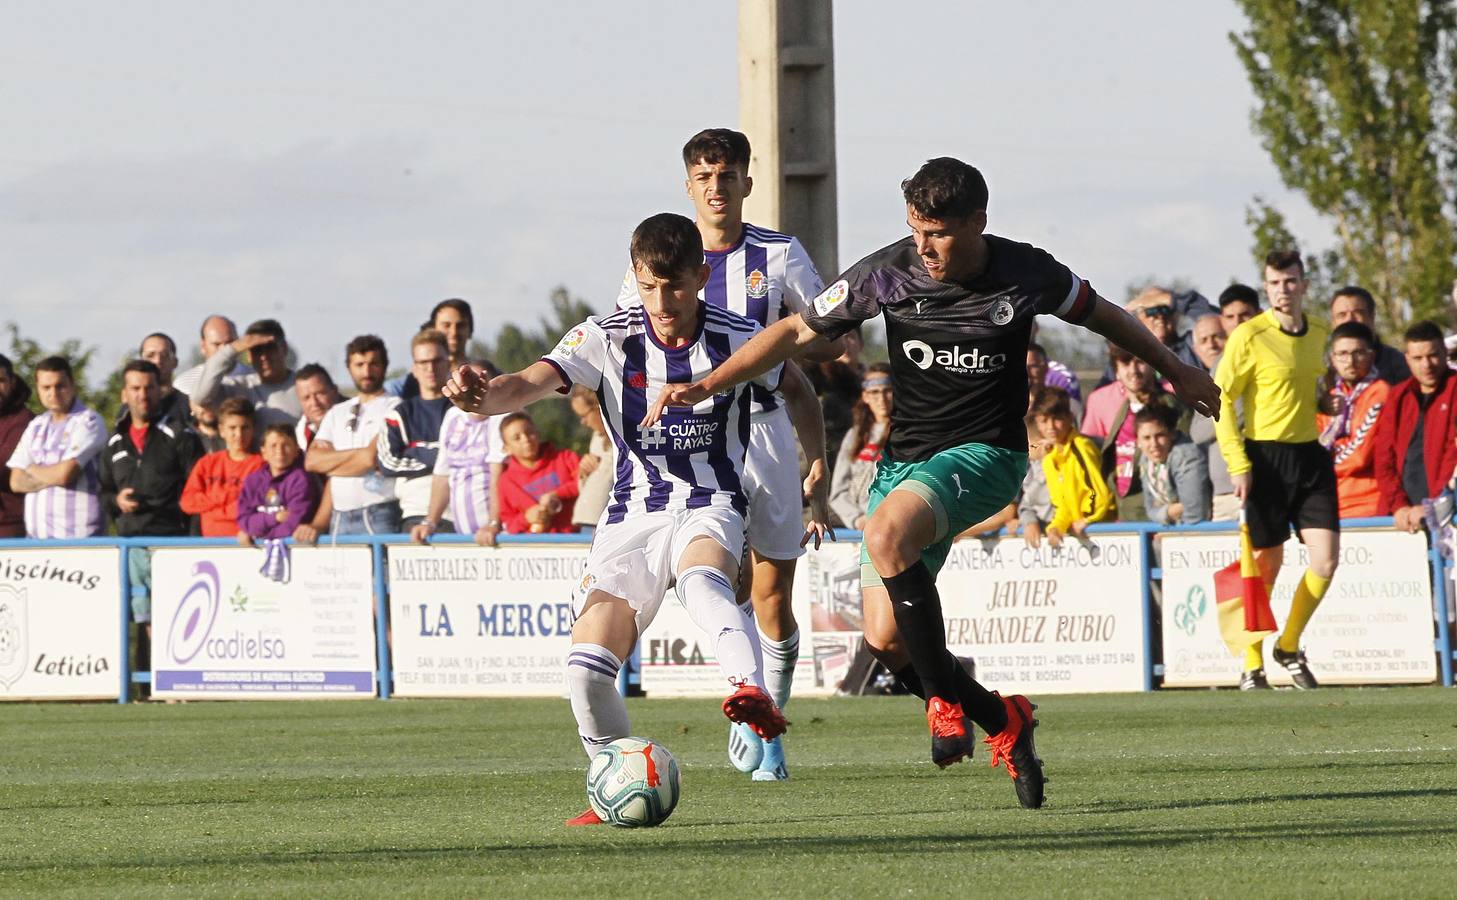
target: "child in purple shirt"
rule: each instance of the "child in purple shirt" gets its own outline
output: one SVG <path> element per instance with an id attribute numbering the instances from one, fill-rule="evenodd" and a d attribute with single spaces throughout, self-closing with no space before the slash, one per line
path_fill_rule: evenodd
<path id="1" fill-rule="evenodd" d="M 301 463 L 301 453 L 293 428 L 279 422 L 265 428 L 261 450 L 265 465 L 247 476 L 242 483 L 238 504 L 239 543 L 250 547 L 254 540 L 275 540 L 293 536 L 298 528 L 310 521 L 319 500 L 319 487 L 313 476 L 306 472 Z"/>

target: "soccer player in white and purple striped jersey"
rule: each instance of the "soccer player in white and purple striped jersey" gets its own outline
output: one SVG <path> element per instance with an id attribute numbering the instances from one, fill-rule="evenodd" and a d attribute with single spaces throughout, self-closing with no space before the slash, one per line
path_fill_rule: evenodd
<path id="1" fill-rule="evenodd" d="M 692 136 L 682 149 L 687 192 L 695 207 L 695 223 L 704 242 L 709 275 L 700 295 L 708 304 L 735 312 L 766 328 L 788 315 L 801 313 L 824 286 L 804 246 L 794 237 L 744 222 L 742 205 L 754 186 L 748 173 L 752 150 L 746 136 L 734 130 L 712 127 Z M 795 431 L 776 392 L 752 386 L 751 431 L 744 486 L 748 501 L 748 540 L 751 568 L 746 584 L 759 626 L 769 691 L 781 708 L 787 704 L 799 655 L 799 635 L 790 600 L 797 558 L 801 555 L 802 499 Z M 782 741 L 761 742 L 744 726 L 733 726 L 729 734 L 730 763 L 759 782 L 787 779 Z M 618 299 L 619 309 L 640 305 L 635 274 L 628 272 Z M 814 481 L 828 475 L 801 432 Z M 811 362 L 832 359 L 841 352 L 837 340 Z M 822 431 L 822 422 L 810 428 Z"/>
<path id="2" fill-rule="evenodd" d="M 66 359 L 54 355 L 38 362 L 35 375 L 36 393 L 47 411 L 31 420 L 7 464 L 11 470 L 10 485 L 13 491 L 25 494 L 24 518 L 28 538 L 87 538 L 100 533 L 102 522 L 99 494 L 98 455 L 105 446 L 109 433 L 100 415 L 81 404 L 76 393 L 71 366 Z"/>
<path id="3" fill-rule="evenodd" d="M 673 584 L 689 615 L 714 643 L 714 655 L 732 692 L 722 706 L 730 721 L 747 723 L 762 740 L 778 737 L 788 724 L 765 688 L 758 636 L 751 612 L 736 601 L 735 590 L 745 533 L 744 457 L 749 443 L 751 397 L 746 385 L 715 395 L 690 408 L 678 409 L 647 429 L 639 424 L 665 383 L 705 376 L 760 330 L 755 322 L 705 303 L 697 296 L 709 276 L 699 232 L 687 218 L 666 212 L 646 219 L 632 235 L 631 257 L 642 305 L 604 317 L 592 317 L 567 333 L 548 356 L 517 373 L 486 380 L 468 366 L 459 369 L 444 392 L 460 408 L 483 416 L 513 410 L 581 383 L 597 393 L 605 423 L 617 448 L 617 477 L 610 500 L 599 521 L 583 579 L 573 598 L 574 623 L 566 677 L 582 744 L 590 759 L 605 744 L 630 734 L 626 705 L 616 688 L 617 673 Z M 815 421 L 817 402 L 805 379 L 788 378 L 783 396 L 797 425 Z M 821 539 L 828 516 L 826 490 L 821 481 L 812 495 L 812 521 L 800 540 Z M 770 390 L 778 388 L 783 367 L 776 367 L 753 381 Z M 568 824 L 600 824 L 590 808 Z"/>

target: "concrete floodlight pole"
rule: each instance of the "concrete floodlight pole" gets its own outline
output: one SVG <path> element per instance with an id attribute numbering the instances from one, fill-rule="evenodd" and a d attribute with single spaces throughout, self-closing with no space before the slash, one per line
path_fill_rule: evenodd
<path id="1" fill-rule="evenodd" d="M 745 220 L 795 235 L 805 245 L 822 276 L 828 280 L 838 274 L 838 246 L 832 0 L 739 0 L 739 125 L 754 146 L 750 171 L 755 186 L 745 205 Z"/>

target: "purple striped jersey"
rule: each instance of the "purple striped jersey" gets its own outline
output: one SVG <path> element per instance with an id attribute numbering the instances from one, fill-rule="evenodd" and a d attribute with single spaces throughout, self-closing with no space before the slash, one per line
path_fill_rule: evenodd
<path id="1" fill-rule="evenodd" d="M 29 422 L 7 465 L 13 469 L 23 469 L 33 465 L 48 466 L 75 459 L 81 470 L 72 487 L 56 486 L 25 494 L 24 516 L 27 534 L 31 538 L 71 538 L 92 536 L 101 532 L 102 520 L 99 498 L 98 455 L 107 443 L 108 431 L 100 415 L 84 406 L 78 399 L 66 415 L 57 421 L 49 412 L 44 412 Z"/>
<path id="2" fill-rule="evenodd" d="M 746 223 L 743 234 L 735 246 L 726 250 L 705 252 L 705 259 L 712 272 L 700 296 L 709 303 L 753 320 L 765 328 L 783 318 L 802 311 L 825 287 L 811 259 L 797 238 Z M 629 268 L 620 291 L 617 304 L 621 310 L 640 304 L 635 273 Z M 754 413 L 776 408 L 780 403 L 771 391 L 756 387 L 751 389 Z"/>
<path id="3" fill-rule="evenodd" d="M 698 334 L 692 342 L 677 348 L 665 347 L 652 331 L 641 305 L 603 317 L 593 317 L 568 332 L 543 360 L 556 368 L 566 385 L 581 384 L 597 392 L 603 418 L 616 448 L 615 482 L 605 514 L 608 525 L 637 513 L 727 505 L 746 515 L 746 500 L 742 484 L 743 462 L 749 441 L 750 397 L 747 385 L 740 385 L 688 408 L 668 408 L 659 423 L 646 430 L 638 425 L 665 383 L 689 383 L 705 377 L 761 329 L 756 322 L 700 301 Z M 751 382 L 772 391 L 777 388 L 783 366 L 778 366 Z"/>
<path id="4" fill-rule="evenodd" d="M 502 415 L 479 419 L 451 405 L 442 420 L 438 453 L 432 475 L 448 478 L 451 516 L 456 532 L 462 534 L 473 534 L 491 520 L 489 504 L 491 485 L 491 464 L 505 462 L 505 454 L 499 431 Z"/>

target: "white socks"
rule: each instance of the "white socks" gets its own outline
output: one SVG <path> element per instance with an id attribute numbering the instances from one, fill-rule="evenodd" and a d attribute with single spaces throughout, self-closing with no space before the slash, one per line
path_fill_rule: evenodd
<path id="1" fill-rule="evenodd" d="M 583 747 L 590 760 L 604 746 L 614 740 L 631 735 L 626 703 L 617 688 L 617 677 L 623 663 L 609 650 L 599 645 L 587 643 L 574 643 L 569 650 L 566 675 L 572 708 Z"/>
<path id="2" fill-rule="evenodd" d="M 768 692 L 782 711 L 790 698 L 793 677 L 799 656 L 800 635 L 797 630 L 782 641 L 774 641 L 761 634 L 760 641 L 765 674 L 764 678 Z"/>
<path id="3" fill-rule="evenodd" d="M 758 637 L 752 613 L 735 603 L 735 590 L 722 572 L 710 566 L 692 566 L 677 576 L 677 592 L 694 623 L 715 642 L 715 656 L 724 676 L 732 683 L 748 682 L 764 690 L 763 668 Z"/>

